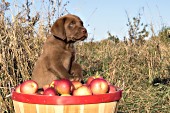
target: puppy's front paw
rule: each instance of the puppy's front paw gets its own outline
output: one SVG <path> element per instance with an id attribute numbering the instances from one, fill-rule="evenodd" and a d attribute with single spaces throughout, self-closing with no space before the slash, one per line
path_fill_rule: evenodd
<path id="1" fill-rule="evenodd" d="M 83 78 L 79 75 L 75 75 L 74 73 L 73 78 L 70 79 L 73 81 L 81 81 L 82 79 Z"/>
<path id="2" fill-rule="evenodd" d="M 71 69 L 71 70 L 70 74 L 74 76 L 74 80 L 79 81 L 81 81 L 83 78 L 82 73 L 82 69 L 80 65 L 74 62 L 73 63 Z"/>

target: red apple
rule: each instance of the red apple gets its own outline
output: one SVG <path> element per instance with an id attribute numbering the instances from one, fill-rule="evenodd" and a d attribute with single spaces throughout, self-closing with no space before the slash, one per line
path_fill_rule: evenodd
<path id="1" fill-rule="evenodd" d="M 72 83 L 76 90 L 79 86 L 80 88 L 83 84 L 81 82 L 77 81 L 72 81 Z"/>
<path id="2" fill-rule="evenodd" d="M 74 85 L 71 83 L 71 95 L 75 89 Z"/>
<path id="3" fill-rule="evenodd" d="M 53 80 L 51 84 L 50 83 L 50 87 L 55 87 L 58 81 L 59 80 Z"/>
<path id="4" fill-rule="evenodd" d="M 38 85 L 35 81 L 31 80 L 26 80 L 28 81 L 23 82 L 20 87 L 20 89 L 21 93 L 28 94 L 35 94 L 38 89 Z"/>
<path id="5" fill-rule="evenodd" d="M 89 86 L 92 91 L 92 92 L 94 95 L 97 94 L 104 94 L 108 92 L 109 88 L 107 81 L 105 79 L 97 78 L 93 80 L 92 80 L 90 84 L 90 86 Z"/>
<path id="6" fill-rule="evenodd" d="M 93 79 L 99 78 L 103 79 L 103 77 L 98 75 L 94 75 L 96 76 L 90 76 L 87 80 L 87 85 L 91 85 L 90 84 Z"/>
<path id="7" fill-rule="evenodd" d="M 60 96 L 72 96 L 69 94 L 63 94 Z"/>
<path id="8" fill-rule="evenodd" d="M 92 95 L 92 93 L 91 89 L 87 86 L 83 86 L 85 85 L 82 86 L 78 88 L 73 91 L 73 96 L 79 96 L 88 95 Z"/>
<path id="9" fill-rule="evenodd" d="M 46 95 L 53 96 L 57 95 L 57 92 L 54 88 L 50 87 L 45 90 L 44 91 L 43 95 Z"/>
<path id="10" fill-rule="evenodd" d="M 89 76 L 91 77 L 88 77 L 86 84 L 89 85 L 90 85 L 91 81 L 96 78 L 93 76 Z"/>
<path id="11" fill-rule="evenodd" d="M 108 81 L 107 80 L 109 86 L 110 85 L 112 84 Z"/>
<path id="12" fill-rule="evenodd" d="M 89 87 L 89 85 L 85 84 L 82 85 L 85 86 Z"/>
<path id="13" fill-rule="evenodd" d="M 44 85 L 43 88 L 44 91 L 51 86 L 48 84 L 46 85 Z"/>
<path id="14" fill-rule="evenodd" d="M 113 93 L 117 91 L 117 88 L 115 86 L 111 85 L 109 85 L 109 89 L 108 93 Z"/>
<path id="15" fill-rule="evenodd" d="M 55 88 L 59 94 L 70 94 L 71 92 L 71 88 L 72 84 L 70 80 L 66 79 L 60 79 L 62 80 L 58 80 L 55 86 Z"/>
<path id="16" fill-rule="evenodd" d="M 17 93 L 21 93 L 20 88 L 21 84 L 19 84 L 15 89 L 15 90 Z"/>

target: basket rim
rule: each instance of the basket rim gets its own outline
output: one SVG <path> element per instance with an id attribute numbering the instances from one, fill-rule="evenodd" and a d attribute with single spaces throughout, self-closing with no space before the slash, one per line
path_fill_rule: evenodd
<path id="1" fill-rule="evenodd" d="M 26 94 L 18 93 L 14 90 L 12 93 L 12 100 L 18 101 L 19 102 L 35 104 L 40 104 L 57 105 L 72 105 L 85 104 L 89 104 L 104 103 L 116 101 L 119 101 L 121 99 L 122 95 L 122 90 L 119 90 L 114 93 L 101 94 L 97 95 L 80 96 L 54 96 L 42 95 L 30 94 Z"/>

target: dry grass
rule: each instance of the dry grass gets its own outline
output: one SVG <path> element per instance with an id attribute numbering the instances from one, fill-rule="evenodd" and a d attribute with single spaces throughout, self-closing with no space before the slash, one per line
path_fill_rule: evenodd
<path id="1" fill-rule="evenodd" d="M 96 74 L 96 73 L 101 75 L 109 81 L 123 89 L 123 96 L 120 102 L 119 108 L 119 112 L 128 113 L 168 113 L 170 110 L 170 82 L 169 84 L 170 76 L 170 43 L 164 42 L 159 38 L 161 37 L 157 37 L 146 41 L 143 45 L 128 45 L 123 42 L 114 43 L 109 40 L 105 40 L 98 42 L 94 42 L 84 43 L 81 45 L 77 43 L 77 61 L 82 65 L 84 72 L 85 79 L 89 76 Z M 13 113 L 13 106 L 10 95 L 11 89 L 25 80 L 30 79 L 33 67 L 38 57 L 41 52 L 42 46 L 45 40 L 42 36 L 41 32 L 34 33 L 35 29 L 32 25 L 28 24 L 23 26 L 19 19 L 12 23 L 7 20 L 1 12 L 0 17 L 0 80 L 0 112 L 5 113 Z"/>
<path id="2" fill-rule="evenodd" d="M 157 113 L 168 113 L 170 110 L 169 106 L 170 104 L 170 89 L 169 84 L 170 76 L 169 78 L 170 72 L 169 66 L 170 58 L 170 54 L 168 51 L 170 50 L 169 46 L 164 43 L 160 42 L 160 40 L 148 40 L 144 45 L 138 46 L 128 46 L 122 42 L 115 44 L 109 41 L 103 41 L 96 43 L 89 43 L 82 46 L 78 46 L 78 50 L 79 56 L 78 58 L 85 70 L 87 75 L 92 75 L 97 72 L 103 76 L 110 81 L 123 89 L 123 97 L 120 102 L 119 111 L 123 112 L 134 113 L 140 112 Z"/>

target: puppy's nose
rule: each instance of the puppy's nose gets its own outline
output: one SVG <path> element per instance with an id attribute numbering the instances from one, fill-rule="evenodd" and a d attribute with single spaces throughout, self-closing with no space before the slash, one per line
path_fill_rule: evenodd
<path id="1" fill-rule="evenodd" d="M 88 32 L 87 31 L 84 27 L 82 30 L 82 34 L 83 32 L 84 34 Z"/>

